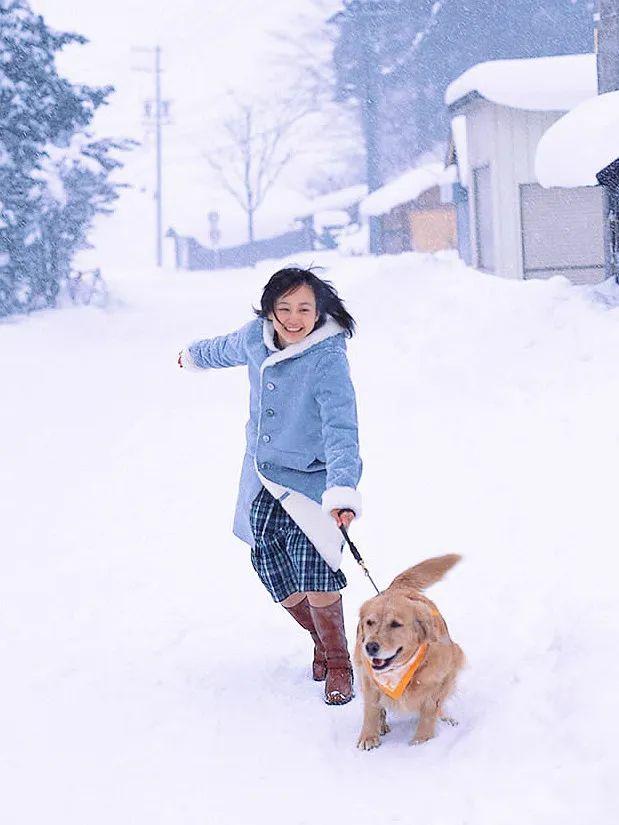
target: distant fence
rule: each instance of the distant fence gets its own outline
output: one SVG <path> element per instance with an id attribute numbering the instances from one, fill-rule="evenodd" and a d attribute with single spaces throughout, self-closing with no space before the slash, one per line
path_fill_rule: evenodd
<path id="1" fill-rule="evenodd" d="M 314 249 L 313 233 L 309 227 L 304 226 L 297 230 L 293 230 L 271 238 L 257 240 L 252 244 L 245 244 L 216 250 L 202 246 L 195 238 L 179 236 L 172 230 L 167 234 L 175 240 L 175 263 L 178 268 L 193 270 L 209 270 L 223 268 L 239 268 L 249 266 L 261 260 L 282 258 L 300 252 Z"/>

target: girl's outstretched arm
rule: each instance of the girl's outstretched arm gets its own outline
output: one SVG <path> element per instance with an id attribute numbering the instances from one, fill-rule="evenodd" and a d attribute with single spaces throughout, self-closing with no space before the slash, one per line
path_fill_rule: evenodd
<path id="1" fill-rule="evenodd" d="M 244 365 L 248 362 L 246 342 L 249 329 L 257 322 L 251 321 L 240 329 L 229 334 L 209 339 L 195 341 L 181 351 L 178 357 L 178 363 L 181 368 L 192 368 L 203 369 L 228 367 Z"/>
<path id="2" fill-rule="evenodd" d="M 356 488 L 361 475 L 362 463 L 359 454 L 358 430 L 355 393 L 350 376 L 348 362 L 344 352 L 328 352 L 318 365 L 316 398 L 319 404 L 325 453 L 327 478 L 326 489 L 322 497 L 322 507 L 325 512 L 330 512 L 335 509 L 348 508 L 353 510 L 358 517 L 361 513 L 361 497 Z"/>

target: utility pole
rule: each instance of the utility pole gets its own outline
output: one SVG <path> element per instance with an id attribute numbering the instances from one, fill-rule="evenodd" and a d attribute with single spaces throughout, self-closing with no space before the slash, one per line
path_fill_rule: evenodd
<path id="1" fill-rule="evenodd" d="M 156 206 L 156 246 L 157 266 L 162 267 L 162 162 L 161 137 L 161 46 L 155 46 L 155 113 L 156 135 L 156 190 L 155 194 Z"/>
<path id="2" fill-rule="evenodd" d="M 596 16 L 596 38 L 598 94 L 619 90 L 619 0 L 599 0 L 598 14 Z M 619 195 L 618 162 L 616 161 L 598 174 L 598 180 L 605 185 L 604 210 L 604 229 L 605 269 L 606 277 L 613 277 L 619 282 Z"/>
<path id="3" fill-rule="evenodd" d="M 163 262 L 163 241 L 162 208 L 163 201 L 162 194 L 162 125 L 169 123 L 168 117 L 169 113 L 169 101 L 162 100 L 161 93 L 161 48 L 158 44 L 155 48 L 141 48 L 135 47 L 133 51 L 154 54 L 154 69 L 136 68 L 137 71 L 144 71 L 150 74 L 154 74 L 155 82 L 155 91 L 154 100 L 145 102 L 144 111 L 147 124 L 154 124 L 156 151 L 156 176 L 155 195 L 156 217 L 156 242 L 155 246 L 157 267 L 161 267 Z"/>

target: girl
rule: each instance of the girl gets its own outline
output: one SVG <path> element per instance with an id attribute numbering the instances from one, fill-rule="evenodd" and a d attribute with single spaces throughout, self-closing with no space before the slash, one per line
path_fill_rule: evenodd
<path id="1" fill-rule="evenodd" d="M 332 286 L 304 268 L 286 268 L 275 273 L 264 288 L 257 318 L 232 334 L 192 343 L 178 355 L 180 368 L 204 369 L 248 365 L 250 387 L 250 417 L 246 428 L 247 448 L 242 471 L 233 532 L 252 547 L 251 562 L 266 589 L 312 637 L 314 644 L 313 679 L 325 682 L 325 701 L 329 704 L 344 704 L 353 698 L 351 666 L 345 634 L 340 591 L 347 583 L 340 569 L 343 541 L 339 525 L 348 526 L 361 511 L 360 496 L 356 489 L 362 466 L 359 454 L 355 393 L 349 375 L 345 338 L 353 335 L 355 323 Z"/>

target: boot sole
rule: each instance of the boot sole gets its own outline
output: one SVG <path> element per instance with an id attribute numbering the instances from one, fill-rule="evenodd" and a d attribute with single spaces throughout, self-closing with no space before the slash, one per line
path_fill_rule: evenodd
<path id="1" fill-rule="evenodd" d="M 327 697 L 324 697 L 324 701 L 326 705 L 333 706 L 337 706 L 346 704 L 356 697 L 354 693 L 349 697 L 343 697 L 337 700 L 331 700 Z"/>

